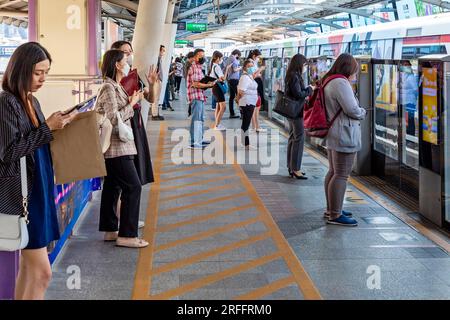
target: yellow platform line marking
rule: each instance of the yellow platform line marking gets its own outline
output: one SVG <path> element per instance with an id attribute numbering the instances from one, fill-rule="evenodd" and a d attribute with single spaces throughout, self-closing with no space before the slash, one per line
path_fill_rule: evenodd
<path id="1" fill-rule="evenodd" d="M 221 185 L 213 187 L 203 190 L 201 190 L 185 194 L 170 196 L 171 197 L 160 198 L 160 203 L 184 198 L 196 196 L 204 194 L 208 194 L 213 192 L 226 190 L 229 189 L 236 188 L 232 185 L 227 184 L 225 185 Z"/>
<path id="2" fill-rule="evenodd" d="M 382 197 L 376 194 L 354 178 L 349 176 L 349 182 L 361 192 L 366 195 L 379 205 L 384 208 L 407 225 L 409 226 L 436 244 L 443 249 L 448 253 L 450 253 L 450 244 L 435 231 L 431 229 L 410 217 L 405 213 L 399 211 L 394 205 L 390 204 Z M 328 166 L 328 163 L 325 157 L 314 150 L 308 147 L 306 148 L 308 153 L 326 166 Z"/>
<path id="3" fill-rule="evenodd" d="M 243 221 L 237 223 L 229 224 L 198 233 L 194 235 L 177 240 L 158 246 L 154 250 L 154 252 L 157 252 L 181 245 L 183 245 L 195 241 L 211 237 L 232 230 L 252 224 L 260 221 L 260 217 L 256 217 Z"/>
<path id="4" fill-rule="evenodd" d="M 148 268 L 153 265 L 153 256 L 155 240 L 155 234 L 149 231 L 156 229 L 158 216 L 157 216 L 159 204 L 158 203 L 160 191 L 159 193 L 160 182 L 159 181 L 162 162 L 162 147 L 166 130 L 166 127 L 162 124 L 160 124 L 159 145 L 154 165 L 155 173 L 155 182 L 151 187 L 149 193 L 149 203 L 147 209 L 146 226 L 144 230 L 144 239 L 149 242 L 149 246 L 140 250 L 136 270 L 134 285 L 132 293 L 132 299 L 136 300 L 149 295 L 149 288 L 151 288 L 151 278 L 148 274 Z"/>
<path id="5" fill-rule="evenodd" d="M 254 204 L 250 203 L 250 204 L 239 207 L 234 207 L 229 209 L 218 211 L 214 213 L 202 215 L 192 219 L 172 224 L 168 224 L 161 226 L 157 228 L 156 232 L 165 232 L 185 226 L 192 224 L 206 221 L 226 215 L 241 211 L 255 207 Z"/>
<path id="6" fill-rule="evenodd" d="M 155 275 L 171 271 L 174 269 L 180 269 L 186 266 L 202 261 L 207 258 L 211 257 L 244 247 L 248 246 L 252 244 L 266 239 L 271 235 L 267 232 L 262 234 L 255 236 L 239 241 L 205 252 L 200 253 L 190 257 L 166 264 L 160 267 L 153 270 L 151 275 Z"/>
<path id="7" fill-rule="evenodd" d="M 292 275 L 288 277 L 284 278 L 273 282 L 263 287 L 254 290 L 248 293 L 239 296 L 233 299 L 234 300 L 256 300 L 260 298 L 264 297 L 270 294 L 286 287 L 292 284 L 295 284 L 295 279 Z"/>
<path id="8" fill-rule="evenodd" d="M 169 174 L 173 173 L 186 171 L 191 170 L 199 169 L 211 166 L 207 164 L 202 164 L 200 165 L 191 165 L 184 167 L 181 168 L 164 171 L 161 172 L 161 174 Z"/>
<path id="9" fill-rule="evenodd" d="M 175 177 L 163 179 L 162 178 L 161 182 L 167 182 L 185 179 L 195 177 L 200 176 L 204 174 L 210 174 L 223 173 L 231 169 L 227 168 L 223 168 L 221 169 L 213 169 L 201 172 L 197 172 L 190 174 Z"/>
<path id="10" fill-rule="evenodd" d="M 208 205 L 214 203 L 243 197 L 248 196 L 245 192 L 241 192 L 234 194 L 215 198 L 201 202 L 198 202 L 191 204 L 177 207 L 164 210 L 159 212 L 160 216 L 168 215 L 178 211 L 181 211 L 194 208 Z"/>
<path id="11" fill-rule="evenodd" d="M 289 269 L 293 275 L 299 288 L 302 292 L 305 299 L 308 300 L 318 300 L 322 298 L 318 290 L 309 276 L 293 250 L 278 227 L 271 214 L 262 201 L 253 185 L 245 173 L 243 169 L 234 159 L 234 152 L 231 151 L 227 143 L 223 140 L 226 149 L 227 163 L 233 163 L 236 173 L 240 178 L 243 186 L 247 191 L 248 194 L 255 204 L 261 214 L 260 217 L 267 227 L 273 234 L 272 238 L 282 255 Z"/>
<path id="12" fill-rule="evenodd" d="M 197 181 L 190 183 L 179 185 L 161 187 L 158 189 L 162 192 L 189 187 L 194 186 L 200 185 L 204 185 L 212 182 L 216 182 L 224 180 L 233 179 L 237 179 L 237 177 L 232 175 L 228 175 L 226 176 L 222 176 L 220 177 Z"/>
<path id="13" fill-rule="evenodd" d="M 156 295 L 150 296 L 150 299 L 161 300 L 169 299 L 175 297 L 180 296 L 186 293 L 200 288 L 219 281 L 232 276 L 242 273 L 247 270 L 256 268 L 257 267 L 268 263 L 281 257 L 281 253 L 276 253 L 266 256 L 250 261 L 229 269 L 199 279 L 188 284 Z"/>

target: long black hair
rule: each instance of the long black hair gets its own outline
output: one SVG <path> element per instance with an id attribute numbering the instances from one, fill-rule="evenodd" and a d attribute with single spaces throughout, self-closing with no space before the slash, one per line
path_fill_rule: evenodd
<path id="1" fill-rule="evenodd" d="M 122 40 L 114 42 L 111 46 L 111 49 L 121 50 L 119 49 L 124 45 L 129 45 L 131 49 L 132 53 L 134 51 L 133 47 L 131 43 L 131 42 L 123 40 Z"/>
<path id="2" fill-rule="evenodd" d="M 303 68 L 304 64 L 308 61 L 306 57 L 301 54 L 297 54 L 292 57 L 286 73 L 286 77 L 285 79 L 287 84 L 291 80 L 296 73 L 299 73 L 301 78 L 303 72 Z"/>
<path id="3" fill-rule="evenodd" d="M 116 81 L 117 71 L 116 63 L 122 61 L 125 56 L 125 53 L 120 50 L 114 49 L 106 52 L 103 59 L 102 68 L 102 74 L 104 79 L 108 77 L 115 81 Z"/>
<path id="4" fill-rule="evenodd" d="M 211 57 L 210 69 L 210 73 L 213 69 L 213 65 L 216 60 L 216 62 L 223 57 L 223 54 L 222 53 L 218 51 L 214 51 L 213 54 L 212 59 Z"/>
<path id="5" fill-rule="evenodd" d="M 323 76 L 322 81 L 333 75 L 339 74 L 343 75 L 348 78 L 359 71 L 359 65 L 356 59 L 351 55 L 347 53 L 342 53 L 337 59 L 334 63 L 332 67 L 328 72 L 328 73 Z"/>
<path id="6" fill-rule="evenodd" d="M 262 54 L 260 50 L 258 49 L 253 49 L 255 50 L 251 50 L 249 53 L 248 59 L 254 60 L 254 57 L 261 56 Z"/>
<path id="7" fill-rule="evenodd" d="M 51 57 L 48 51 L 41 45 L 35 42 L 28 42 L 18 47 L 13 54 L 8 64 L 3 77 L 2 86 L 3 90 L 12 94 L 17 97 L 23 106 L 34 126 L 38 127 L 39 123 L 33 106 L 33 102 L 28 95 L 32 89 L 32 81 L 35 65 L 48 59 L 52 63 Z"/>

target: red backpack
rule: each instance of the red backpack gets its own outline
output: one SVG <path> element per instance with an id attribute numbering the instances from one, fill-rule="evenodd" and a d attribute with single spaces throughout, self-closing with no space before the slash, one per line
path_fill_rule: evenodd
<path id="1" fill-rule="evenodd" d="M 338 78 L 347 79 L 345 76 L 338 74 L 328 77 L 322 84 L 319 82 L 316 87 L 313 94 L 310 98 L 305 104 L 304 109 L 304 125 L 305 131 L 308 136 L 321 138 L 325 138 L 334 122 L 342 111 L 342 108 L 338 111 L 331 121 L 327 120 L 326 108 L 325 101 L 324 90 L 327 84 L 333 80 Z"/>

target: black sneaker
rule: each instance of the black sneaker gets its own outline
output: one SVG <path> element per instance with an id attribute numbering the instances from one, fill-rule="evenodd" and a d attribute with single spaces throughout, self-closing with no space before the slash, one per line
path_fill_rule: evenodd
<path id="1" fill-rule="evenodd" d="M 155 121 L 161 121 L 165 120 L 164 117 L 160 116 L 152 116 L 152 120 Z"/>
<path id="2" fill-rule="evenodd" d="M 230 119 L 236 119 L 241 117 L 236 115 L 232 115 L 231 114 Z"/>

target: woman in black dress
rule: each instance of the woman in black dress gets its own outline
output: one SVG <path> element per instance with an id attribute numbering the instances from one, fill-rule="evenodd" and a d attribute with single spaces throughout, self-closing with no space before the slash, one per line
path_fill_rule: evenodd
<path id="1" fill-rule="evenodd" d="M 30 42 L 18 47 L 10 59 L 3 78 L 2 86 L 3 90 L 0 94 L 0 213 L 19 215 L 23 213 L 23 199 L 21 189 L 20 159 L 25 157 L 27 165 L 29 225 L 28 223 L 29 244 L 21 253 L 20 267 L 16 285 L 15 299 L 20 300 L 42 300 L 51 279 L 52 273 L 47 251 L 47 245 L 60 238 L 54 195 L 54 176 L 49 144 L 53 138 L 52 131 L 59 130 L 72 121 L 74 115 L 64 115 L 60 112 L 53 114 L 46 120 L 41 110 L 38 100 L 33 96 L 44 84 L 51 65 L 51 57 L 47 50 L 37 43 Z"/>

